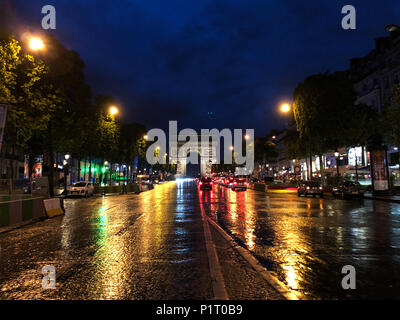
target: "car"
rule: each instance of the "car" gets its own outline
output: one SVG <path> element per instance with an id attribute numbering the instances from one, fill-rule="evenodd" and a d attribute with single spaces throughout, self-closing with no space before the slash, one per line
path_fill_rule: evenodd
<path id="1" fill-rule="evenodd" d="M 345 181 L 342 183 L 338 185 L 340 186 L 332 188 L 332 193 L 334 197 L 342 197 L 340 198 L 352 197 L 363 198 L 364 196 L 364 191 L 361 186 L 360 183 L 353 181 Z"/>
<path id="2" fill-rule="evenodd" d="M 299 184 L 298 189 L 298 196 L 304 195 L 306 198 L 308 195 L 312 195 L 314 198 L 317 194 L 321 199 L 323 196 L 323 188 L 319 182 L 311 181 L 307 181 Z"/>
<path id="3" fill-rule="evenodd" d="M 234 181 L 234 178 L 232 177 L 227 177 L 225 180 L 225 181 L 224 185 L 229 188 L 231 188 L 232 185 Z"/>
<path id="4" fill-rule="evenodd" d="M 212 190 L 213 183 L 211 178 L 205 177 L 201 179 L 199 184 L 200 190 Z"/>
<path id="5" fill-rule="evenodd" d="M 234 179 L 231 185 L 231 188 L 233 191 L 238 190 L 242 190 L 246 191 L 248 186 L 247 182 L 245 178 L 234 178 Z"/>
<path id="6" fill-rule="evenodd" d="M 69 188 L 68 193 L 69 195 L 74 196 L 72 195 L 80 196 L 84 197 L 93 196 L 94 192 L 94 187 L 92 183 L 88 181 L 81 181 L 76 183 Z"/>

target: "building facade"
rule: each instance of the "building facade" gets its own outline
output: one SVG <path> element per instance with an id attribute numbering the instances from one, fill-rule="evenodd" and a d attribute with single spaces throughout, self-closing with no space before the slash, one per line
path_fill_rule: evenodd
<path id="1" fill-rule="evenodd" d="M 355 88 L 357 92 L 357 104 L 365 104 L 374 107 L 378 112 L 382 112 L 383 109 L 391 104 L 391 95 L 393 87 L 400 83 L 400 27 L 394 25 L 390 25 L 385 28 L 389 32 L 389 36 L 375 39 L 375 48 L 365 57 L 350 59 L 350 77 L 355 84 Z M 389 171 L 395 178 L 396 184 L 400 184 L 399 163 L 399 146 L 388 146 L 388 159 Z"/>

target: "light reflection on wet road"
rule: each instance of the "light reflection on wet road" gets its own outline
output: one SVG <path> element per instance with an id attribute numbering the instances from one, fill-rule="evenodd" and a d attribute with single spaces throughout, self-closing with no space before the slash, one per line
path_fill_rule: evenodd
<path id="1" fill-rule="evenodd" d="M 0 299 L 212 299 L 211 282 L 201 220 L 201 212 L 209 215 L 246 247 L 269 269 L 275 272 L 281 280 L 294 290 L 300 290 L 310 298 L 322 299 L 361 298 L 400 298 L 400 205 L 377 201 L 346 200 L 299 198 L 295 195 L 269 195 L 251 190 L 244 192 L 233 192 L 229 189 L 217 186 L 210 192 L 200 192 L 194 183 L 178 183 L 170 182 L 146 193 L 84 199 L 68 199 L 65 203 L 67 214 L 63 217 L 38 222 L 0 235 Z M 340 285 L 342 277 L 341 270 L 344 265 L 353 265 L 357 272 L 357 290 L 345 292 Z M 41 290 L 41 268 L 46 265 L 55 265 L 57 274 L 57 290 Z"/>
<path id="2" fill-rule="evenodd" d="M 244 192 L 234 192 L 224 187 L 216 186 L 211 193 L 204 192 L 201 196 L 205 212 L 251 251 L 263 265 L 277 273 L 280 279 L 294 290 L 300 290 L 310 298 L 322 299 L 371 298 L 400 298 L 400 205 L 378 201 L 364 200 L 347 200 L 300 198 L 296 195 L 280 194 L 267 194 L 251 190 Z M 342 268 L 345 264 L 355 266 L 357 273 L 357 290 L 345 290 L 341 289 Z"/>
<path id="3" fill-rule="evenodd" d="M 212 291 L 197 195 L 193 186 L 185 186 L 189 191 L 171 182 L 156 187 L 154 190 L 136 195 L 113 196 L 102 198 L 80 199 L 69 199 L 65 201 L 67 214 L 63 217 L 42 221 L 7 233 L 0 234 L 0 299 L 212 299 Z M 56 266 L 57 286 L 56 290 L 41 290 L 41 268 L 45 265 Z"/>

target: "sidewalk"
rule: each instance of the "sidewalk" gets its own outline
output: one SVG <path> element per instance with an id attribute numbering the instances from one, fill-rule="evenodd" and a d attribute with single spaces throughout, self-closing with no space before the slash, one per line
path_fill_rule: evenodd
<path id="1" fill-rule="evenodd" d="M 383 201 L 396 203 L 400 203 L 400 196 L 392 195 L 394 196 L 375 196 L 371 193 L 365 193 L 364 195 L 364 199 L 379 200 Z"/>

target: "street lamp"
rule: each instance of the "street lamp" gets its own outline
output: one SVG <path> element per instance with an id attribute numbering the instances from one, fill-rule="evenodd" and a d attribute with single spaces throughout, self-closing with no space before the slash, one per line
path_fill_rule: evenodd
<path id="1" fill-rule="evenodd" d="M 119 111 L 117 107 L 113 106 L 112 105 L 109 109 L 109 113 L 113 116 L 119 113 Z"/>
<path id="2" fill-rule="evenodd" d="M 66 197 L 68 195 L 67 184 L 67 176 L 69 175 L 69 171 L 68 160 L 70 157 L 70 155 L 69 154 L 65 154 L 63 162 L 64 168 L 63 166 L 64 174 L 64 193 Z"/>
<path id="3" fill-rule="evenodd" d="M 144 135 L 143 138 L 145 140 L 147 140 L 148 139 L 148 135 Z"/>
<path id="4" fill-rule="evenodd" d="M 44 49 L 45 47 L 43 42 L 40 38 L 36 37 L 31 37 L 29 41 L 29 48 L 34 51 L 39 51 Z"/>
<path id="5" fill-rule="evenodd" d="M 247 133 L 245 136 L 246 141 L 247 140 L 251 138 L 250 137 Z"/>
<path id="6" fill-rule="evenodd" d="M 282 104 L 280 107 L 280 111 L 283 113 L 288 113 L 291 109 L 290 105 L 286 103 Z"/>

